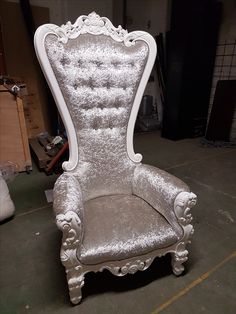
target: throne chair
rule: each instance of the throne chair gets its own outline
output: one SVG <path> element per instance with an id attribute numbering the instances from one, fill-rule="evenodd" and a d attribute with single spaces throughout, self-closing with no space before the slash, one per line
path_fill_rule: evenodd
<path id="1" fill-rule="evenodd" d="M 116 276 L 122 276 L 147 269 L 155 258 L 170 253 L 172 257 L 172 267 L 175 275 L 179 275 L 184 271 L 183 263 L 189 258 L 186 246 L 193 231 L 190 209 L 196 202 L 196 195 L 191 193 L 187 185 L 177 178 L 160 169 L 141 163 L 142 155 L 134 153 L 133 144 L 134 127 L 140 103 L 156 57 L 156 43 L 151 35 L 142 31 L 128 32 L 121 27 L 115 28 L 108 18 L 101 17 L 94 12 L 87 16 L 81 15 L 74 24 L 68 23 L 60 27 L 52 24 L 46 24 L 39 27 L 35 34 L 35 47 L 37 56 L 62 118 L 67 132 L 69 145 L 69 160 L 63 163 L 64 172 L 57 180 L 54 187 L 54 208 L 57 226 L 62 232 L 61 260 L 66 270 L 71 302 L 75 304 L 80 303 L 85 273 L 101 271 L 107 269 Z"/>

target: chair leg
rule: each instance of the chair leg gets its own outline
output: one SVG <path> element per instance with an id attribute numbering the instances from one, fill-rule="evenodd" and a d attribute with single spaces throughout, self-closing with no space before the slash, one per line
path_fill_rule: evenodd
<path id="1" fill-rule="evenodd" d="M 79 274 L 78 276 L 78 270 L 74 269 L 71 269 L 67 271 L 68 286 L 69 288 L 70 299 L 73 304 L 79 304 L 82 298 L 82 288 L 84 285 L 84 274 Z"/>
<path id="2" fill-rule="evenodd" d="M 177 246 L 175 251 L 171 253 L 172 259 L 172 267 L 173 273 L 177 276 L 179 276 L 184 270 L 185 269 L 183 265 L 182 264 L 188 260 L 188 250 L 186 250 L 185 245 L 187 245 L 183 242 L 180 242 Z"/>

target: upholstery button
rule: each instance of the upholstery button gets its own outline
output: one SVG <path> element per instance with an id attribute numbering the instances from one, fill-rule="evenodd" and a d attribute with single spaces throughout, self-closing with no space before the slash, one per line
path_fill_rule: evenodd
<path id="1" fill-rule="evenodd" d="M 96 61 L 94 62 L 99 69 L 102 65 L 103 64 L 102 61 Z"/>
<path id="2" fill-rule="evenodd" d="M 95 120 L 93 123 L 93 129 L 97 130 L 98 128 L 98 124 Z"/>
<path id="3" fill-rule="evenodd" d="M 115 62 L 112 62 L 112 65 L 115 67 L 113 68 L 117 68 L 119 64 L 116 60 Z"/>
<path id="4" fill-rule="evenodd" d="M 66 57 L 64 55 L 60 61 L 63 66 L 69 63 L 69 59 Z"/>

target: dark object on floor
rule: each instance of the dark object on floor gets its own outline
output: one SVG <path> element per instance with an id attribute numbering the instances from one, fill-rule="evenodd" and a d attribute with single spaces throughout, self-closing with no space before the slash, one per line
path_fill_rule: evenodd
<path id="1" fill-rule="evenodd" d="M 69 146 L 68 142 L 65 142 L 63 146 L 61 148 L 53 158 L 48 165 L 47 164 L 46 171 L 47 173 L 51 173 L 53 170 L 55 166 L 56 168 L 57 163 L 59 162 L 61 158 L 65 153 L 69 151 Z"/>
<path id="2" fill-rule="evenodd" d="M 183 0 L 181 1 L 172 1 L 171 25 L 171 29 L 168 35 L 167 68 L 166 101 L 163 116 L 163 121 L 162 136 L 169 139 L 176 140 L 191 137 L 204 136 L 206 127 L 209 102 L 216 49 L 218 29 L 220 23 L 221 7 L 221 3 L 215 0 L 209 1 Z"/>
<path id="3" fill-rule="evenodd" d="M 31 151 L 34 158 L 39 169 L 44 171 L 48 174 L 54 173 L 58 173 L 62 172 L 62 162 L 66 159 L 68 152 L 69 148 L 68 143 L 63 137 L 59 136 L 53 137 L 46 132 L 40 134 L 35 138 L 29 139 Z M 58 140 L 59 137 L 62 140 Z"/>
<path id="4" fill-rule="evenodd" d="M 209 122 L 206 134 L 206 139 L 212 141 L 221 141 L 230 142 L 231 138 L 230 137 L 232 127 L 233 119 L 236 108 L 236 80 L 221 80 L 223 81 L 218 81 L 217 85 L 213 104 L 212 108 Z"/>
<path id="5" fill-rule="evenodd" d="M 45 145 L 44 147 L 43 143 L 38 140 L 38 138 L 32 138 L 28 140 L 30 141 L 29 142 L 32 155 L 39 169 L 42 170 L 46 168 L 48 163 L 52 160 L 52 156 L 51 158 L 46 152 Z"/>

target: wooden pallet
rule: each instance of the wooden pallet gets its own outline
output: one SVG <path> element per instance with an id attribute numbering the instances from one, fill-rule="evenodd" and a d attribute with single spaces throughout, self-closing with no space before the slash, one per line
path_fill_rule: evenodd
<path id="1" fill-rule="evenodd" d="M 29 139 L 30 148 L 33 156 L 36 162 L 38 167 L 42 170 L 46 169 L 48 164 L 50 163 L 53 158 L 54 157 L 50 157 L 46 152 L 46 146 L 50 143 L 48 142 L 50 141 L 45 138 L 36 138 L 38 137 Z"/>

